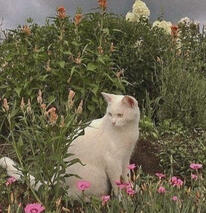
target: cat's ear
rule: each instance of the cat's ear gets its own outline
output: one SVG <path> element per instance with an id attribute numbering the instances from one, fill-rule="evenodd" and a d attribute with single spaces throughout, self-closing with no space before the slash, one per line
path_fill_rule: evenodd
<path id="1" fill-rule="evenodd" d="M 103 96 L 105 100 L 108 104 L 111 103 L 112 99 L 112 94 L 101 92 L 101 93 Z"/>
<path id="2" fill-rule="evenodd" d="M 132 108 L 136 105 L 138 105 L 138 103 L 133 97 L 129 96 L 128 97 L 127 95 L 123 97 L 122 102 L 122 103 L 127 105 Z"/>

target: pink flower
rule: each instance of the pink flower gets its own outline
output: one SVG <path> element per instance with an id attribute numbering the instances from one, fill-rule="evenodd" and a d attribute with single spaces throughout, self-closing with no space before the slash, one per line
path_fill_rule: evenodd
<path id="1" fill-rule="evenodd" d="M 131 186 L 130 186 L 126 188 L 126 191 L 128 195 L 134 195 L 135 193 L 135 192 L 132 188 Z"/>
<path id="2" fill-rule="evenodd" d="M 130 170 L 134 170 L 136 167 L 136 165 L 134 164 L 130 164 L 126 167 Z"/>
<path id="3" fill-rule="evenodd" d="M 155 173 L 156 176 L 160 178 L 158 179 L 161 180 L 163 178 L 165 178 L 165 174 L 159 173 Z"/>
<path id="4" fill-rule="evenodd" d="M 170 183 L 174 186 L 175 186 L 179 187 L 183 185 L 183 181 L 180 179 L 174 176 L 173 176 L 170 181 Z"/>
<path id="5" fill-rule="evenodd" d="M 83 191 L 89 188 L 90 188 L 91 185 L 90 182 L 82 180 L 81 180 L 77 182 L 77 186 L 79 190 Z"/>
<path id="6" fill-rule="evenodd" d="M 116 183 L 116 184 L 120 189 L 124 189 L 128 187 L 129 186 L 131 185 L 128 183 L 122 183 L 122 182 L 118 180 L 114 182 Z"/>
<path id="7" fill-rule="evenodd" d="M 105 205 L 110 199 L 110 195 L 105 195 L 101 197 L 102 201 L 102 205 Z"/>
<path id="8" fill-rule="evenodd" d="M 167 191 L 166 190 L 165 188 L 166 187 L 160 186 L 157 191 L 159 192 L 157 193 L 163 194 Z"/>
<path id="9" fill-rule="evenodd" d="M 173 196 L 172 199 L 173 201 L 177 201 L 178 199 L 178 197 L 177 196 Z"/>
<path id="10" fill-rule="evenodd" d="M 16 182 L 16 178 L 12 176 L 8 178 L 6 184 L 6 186 L 10 185 L 15 182 Z"/>
<path id="11" fill-rule="evenodd" d="M 38 203 L 34 203 L 32 204 L 27 204 L 25 208 L 24 209 L 25 213 L 40 213 L 46 209 L 40 204 Z"/>
<path id="12" fill-rule="evenodd" d="M 202 168 L 202 164 L 199 164 L 191 163 L 190 166 L 191 169 L 193 169 L 197 171 L 197 170 Z"/>
<path id="13" fill-rule="evenodd" d="M 194 174 L 191 174 L 191 179 L 196 180 L 198 179 L 198 176 Z"/>

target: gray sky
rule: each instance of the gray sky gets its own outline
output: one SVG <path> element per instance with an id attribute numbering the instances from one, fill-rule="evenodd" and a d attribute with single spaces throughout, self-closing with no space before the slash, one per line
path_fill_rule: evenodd
<path id="1" fill-rule="evenodd" d="M 42 24 L 45 22 L 45 18 L 49 16 L 54 16 L 56 12 L 56 8 L 59 6 L 63 6 L 66 8 L 68 16 L 74 16 L 75 12 L 78 7 L 82 9 L 84 13 L 91 11 L 98 6 L 97 0 L 0 0 L 0 18 L 3 18 L 3 28 L 11 28 L 15 27 L 19 24 L 23 25 L 28 17 L 31 17 L 35 23 Z M 155 19 L 159 16 L 163 14 L 164 18 L 169 21 L 176 22 L 181 18 L 187 16 L 194 20 L 200 21 L 202 24 L 206 24 L 206 0 L 144 0 L 151 12 L 151 20 Z M 108 6 L 110 11 L 120 14 L 125 15 L 132 7 L 134 0 L 108 0 Z"/>

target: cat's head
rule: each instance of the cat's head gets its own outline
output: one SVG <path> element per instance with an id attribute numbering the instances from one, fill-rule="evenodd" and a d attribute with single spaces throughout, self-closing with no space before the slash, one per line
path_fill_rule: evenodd
<path id="1" fill-rule="evenodd" d="M 132 122 L 139 122 L 140 114 L 137 100 L 134 97 L 126 95 L 127 96 L 110 94 L 102 92 L 102 94 L 104 98 L 108 104 L 107 108 L 106 113 L 107 118 L 111 121 L 112 126 L 117 127 L 121 127 L 126 125 Z"/>

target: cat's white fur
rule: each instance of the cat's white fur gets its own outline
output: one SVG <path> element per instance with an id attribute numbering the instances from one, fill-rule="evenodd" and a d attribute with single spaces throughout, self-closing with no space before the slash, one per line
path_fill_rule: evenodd
<path id="1" fill-rule="evenodd" d="M 82 180 L 89 181 L 91 184 L 90 188 L 85 191 L 86 194 L 99 196 L 108 194 L 110 189 L 110 183 L 116 195 L 118 191 L 115 181 L 120 180 L 122 177 L 126 182 L 128 170 L 127 166 L 136 143 L 139 136 L 139 124 L 140 114 L 138 104 L 134 97 L 128 96 L 117 95 L 105 93 L 102 93 L 108 104 L 105 116 L 101 118 L 92 121 L 89 127 L 86 127 L 84 135 L 77 137 L 72 143 L 68 150 L 69 153 L 73 153 L 75 158 L 79 158 L 84 165 L 77 163 L 67 168 L 66 173 L 71 174 L 76 174 L 82 178 Z M 19 180 L 21 172 L 16 169 L 15 162 L 8 158 L 5 157 L 0 159 L 0 166 L 6 168 L 9 176 L 16 176 Z M 65 184 L 69 187 L 68 194 L 74 197 L 80 196 L 81 192 L 77 187 L 77 183 L 80 179 L 76 177 L 68 177 Z M 39 182 L 36 187 L 37 190 L 41 184 Z M 33 180 L 32 175 L 29 179 Z M 64 160 L 72 160 L 70 158 Z"/>
<path id="2" fill-rule="evenodd" d="M 91 187 L 85 191 L 85 193 L 99 196 L 104 195 L 109 193 L 109 185 L 111 185 L 116 195 L 118 190 L 115 181 L 120 180 L 121 176 L 126 182 L 128 170 L 127 168 L 132 153 L 139 135 L 139 124 L 140 114 L 137 101 L 131 96 L 114 95 L 112 94 L 102 93 L 108 104 L 106 113 L 104 117 L 93 121 L 90 126 L 85 129 L 85 134 L 79 137 L 73 141 L 71 146 L 68 151 L 76 154 L 75 157 L 79 158 L 85 166 L 79 164 L 75 164 L 67 169 L 68 173 L 78 174 L 82 179 L 91 182 Z M 77 187 L 77 183 L 78 179 L 74 177 L 69 177 L 66 182 L 70 187 L 69 194 L 74 195 L 80 195 L 80 191 Z"/>

